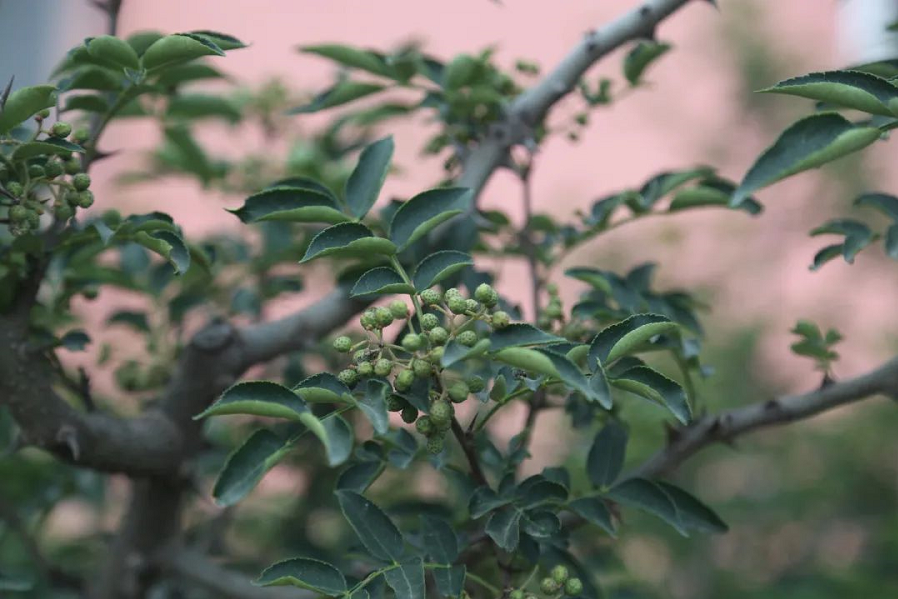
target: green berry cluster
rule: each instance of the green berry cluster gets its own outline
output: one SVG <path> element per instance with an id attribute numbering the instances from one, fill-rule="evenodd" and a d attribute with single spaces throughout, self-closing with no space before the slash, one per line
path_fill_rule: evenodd
<path id="1" fill-rule="evenodd" d="M 93 193 L 89 189 L 91 185 L 90 176 L 83 171 L 81 159 L 70 152 L 57 152 L 35 156 L 27 159 L 0 165 L 0 206 L 6 207 L 9 232 L 16 237 L 39 229 L 40 217 L 50 211 L 58 221 L 65 221 L 73 217 L 77 209 L 90 207 L 94 201 Z M 41 128 L 38 135 L 43 134 L 45 140 L 62 140 L 68 137 L 75 143 L 84 143 L 90 135 L 86 129 L 73 130 L 69 123 L 58 121 L 47 129 Z M 49 115 L 49 111 L 43 111 L 34 118 L 40 125 Z M 49 190 L 49 194 L 45 193 L 39 196 L 39 190 Z"/>
<path id="2" fill-rule="evenodd" d="M 539 589 L 542 595 L 546 597 L 557 597 L 563 595 L 574 597 L 580 595 L 583 590 L 583 585 L 581 579 L 574 577 L 570 577 L 568 568 L 563 565 L 558 565 L 553 567 L 550 573 L 539 582 Z M 509 594 L 509 599 L 538 599 L 537 595 L 533 593 L 528 593 L 523 589 L 513 589 Z"/>
<path id="3" fill-rule="evenodd" d="M 352 354 L 352 363 L 338 373 L 339 380 L 351 388 L 365 377 L 391 378 L 395 393 L 388 398 L 388 410 L 400 413 L 404 422 L 415 425 L 416 430 L 427 438 L 427 450 L 436 455 L 443 450 L 446 433 L 451 429 L 454 416 L 454 404 L 461 403 L 486 388 L 486 381 L 479 376 L 461 377 L 456 372 L 444 371 L 441 366 L 444 346 L 451 341 L 472 348 L 481 338 L 475 327 L 499 329 L 510 325 L 510 316 L 497 308 L 499 301 L 498 293 L 489 285 L 481 284 L 470 297 L 465 297 L 460 290 L 453 288 L 442 293 L 434 288 L 422 291 L 415 306 L 423 306 L 420 313 L 412 312 L 404 301 L 396 299 L 385 306 L 369 308 L 360 315 L 359 324 L 368 333 L 366 339 L 356 343 L 348 336 L 337 337 L 333 342 L 333 350 L 343 354 Z M 401 396 L 411 390 L 416 380 L 432 379 L 428 413 L 422 414 Z M 398 344 L 389 343 L 383 331 L 397 322 L 411 331 L 402 336 Z"/>
<path id="4" fill-rule="evenodd" d="M 540 315 L 537 323 L 541 328 L 550 329 L 554 322 L 563 322 L 564 318 L 563 306 L 559 294 L 557 285 L 551 283 L 546 286 L 549 297 L 549 301 L 547 305 Z"/>

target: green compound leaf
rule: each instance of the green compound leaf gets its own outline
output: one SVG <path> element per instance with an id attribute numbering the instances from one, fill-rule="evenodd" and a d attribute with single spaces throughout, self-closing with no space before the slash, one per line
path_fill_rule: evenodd
<path id="1" fill-rule="evenodd" d="M 141 58 L 143 67 L 149 72 L 157 71 L 205 56 L 213 55 L 224 56 L 224 51 L 207 38 L 192 34 L 183 33 L 163 37 L 154 42 L 146 49 Z"/>
<path id="2" fill-rule="evenodd" d="M 443 250 L 429 255 L 418 264 L 412 278 L 415 289 L 419 292 L 434 286 L 442 280 L 469 266 L 473 266 L 473 260 L 471 256 L 463 252 L 452 250 Z"/>
<path id="3" fill-rule="evenodd" d="M 779 93 L 802 97 L 826 103 L 884 116 L 898 116 L 898 88 L 890 81 L 872 74 L 858 71 L 831 71 L 813 73 L 782 81 L 773 86 L 759 91 L 766 93 Z"/>
<path id="4" fill-rule="evenodd" d="M 436 585 L 437 591 L 441 596 L 453 599 L 460 597 L 462 593 L 466 576 L 466 567 L 463 565 L 458 565 L 448 568 L 437 568 L 431 571 Z"/>
<path id="5" fill-rule="evenodd" d="M 364 273 L 355 284 L 350 293 L 350 297 L 355 297 L 373 295 L 396 294 L 407 294 L 414 293 L 414 288 L 403 280 L 402 278 L 393 268 L 384 266 L 372 269 Z"/>
<path id="6" fill-rule="evenodd" d="M 346 183 L 345 195 L 347 204 L 352 214 L 359 219 L 365 216 L 377 200 L 389 169 L 394 149 L 394 139 L 390 136 L 368 145 L 362 152 L 358 163 Z"/>
<path id="7" fill-rule="evenodd" d="M 258 580 L 253 583 L 262 587 L 272 586 L 292 586 L 311 590 L 326 595 L 334 596 L 339 595 L 347 591 L 346 581 L 342 573 L 334 566 L 325 562 L 309 558 L 293 558 L 276 563 L 263 571 Z"/>
<path id="8" fill-rule="evenodd" d="M 28 119 L 43 109 L 55 106 L 57 93 L 56 87 L 51 85 L 39 85 L 37 86 L 24 87 L 11 92 L 0 110 L 0 134 L 4 134 L 20 123 Z"/>
<path id="9" fill-rule="evenodd" d="M 631 86 L 635 86 L 640 83 L 642 76 L 649 65 L 663 55 L 673 47 L 670 44 L 651 41 L 640 41 L 626 56 L 624 62 L 624 74 Z"/>
<path id="10" fill-rule="evenodd" d="M 731 199 L 731 206 L 738 206 L 756 191 L 794 174 L 817 167 L 868 146 L 880 138 L 881 133 L 878 128 L 853 124 L 839 114 L 830 112 L 812 115 L 798 121 L 784 131 L 774 144 L 765 151 L 750 168 Z"/>
<path id="11" fill-rule="evenodd" d="M 318 95 L 308 104 L 291 109 L 288 114 L 301 114 L 312 113 L 348 103 L 366 96 L 382 91 L 385 87 L 381 85 L 344 80 L 337 83 L 327 90 Z"/>
<path id="12" fill-rule="evenodd" d="M 312 240 L 300 262 L 304 263 L 316 258 L 331 256 L 340 258 L 369 257 L 373 254 L 388 256 L 395 253 L 396 247 L 391 241 L 374 235 L 367 227 L 359 223 L 347 222 L 329 227 L 319 232 Z"/>
<path id="13" fill-rule="evenodd" d="M 851 264 L 858 253 L 872 242 L 875 234 L 863 223 L 852 219 L 834 219 L 812 230 L 810 236 L 816 236 L 826 234 L 844 235 L 845 239 L 841 246 L 841 252 L 846 262 Z"/>
<path id="14" fill-rule="evenodd" d="M 276 465 L 289 449 L 290 444 L 267 429 L 261 429 L 256 431 L 238 448 L 230 455 L 216 481 L 213 491 L 213 497 L 218 505 L 225 507 L 236 504 L 249 494 L 268 471 Z"/>
<path id="15" fill-rule="evenodd" d="M 389 586 L 394 590 L 395 599 L 424 599 L 425 587 L 424 567 L 421 558 L 416 557 L 400 562 L 394 567 L 384 571 L 384 578 Z"/>
<path id="16" fill-rule="evenodd" d="M 618 377 L 611 380 L 611 385 L 635 394 L 666 407 L 682 424 L 688 424 L 692 416 L 686 393 L 678 383 L 657 371 L 646 366 L 636 366 L 627 370 Z"/>
<path id="17" fill-rule="evenodd" d="M 305 187 L 273 187 L 249 196 L 241 208 L 229 211 L 237 216 L 243 223 L 250 223 L 271 220 L 293 222 L 319 222 L 335 224 L 351 220 L 348 216 L 340 211 L 332 197 L 313 189 Z"/>
<path id="18" fill-rule="evenodd" d="M 615 421 L 611 421 L 597 434 L 587 456 L 587 474 L 594 487 L 604 488 L 614 484 L 623 467 L 628 437 L 627 431 L 622 425 Z"/>
<path id="19" fill-rule="evenodd" d="M 349 490 L 337 490 L 336 494 L 343 514 L 364 546 L 373 557 L 386 561 L 397 562 L 403 557 L 404 549 L 404 539 L 400 532 L 384 512 L 377 506 L 359 494 Z"/>
<path id="20" fill-rule="evenodd" d="M 708 533 L 725 533 L 730 529 L 725 522 L 710 508 L 698 499 L 684 490 L 667 482 L 656 481 L 656 484 L 666 492 L 676 506 L 680 520 L 687 529 Z"/>
<path id="21" fill-rule="evenodd" d="M 486 524 L 485 531 L 490 538 L 501 548 L 509 552 L 513 551 L 517 548 L 520 538 L 520 522 L 522 513 L 518 510 L 513 508 L 503 508 L 493 513 L 490 517 Z"/>
<path id="22" fill-rule="evenodd" d="M 604 329 L 591 342 L 588 357 L 589 368 L 594 368 L 597 363 L 605 364 L 626 355 L 639 351 L 642 346 L 658 335 L 672 332 L 678 330 L 678 325 L 665 316 L 647 313 L 648 314 L 637 314 Z"/>
<path id="23" fill-rule="evenodd" d="M 458 557 L 460 550 L 457 534 L 451 525 L 444 519 L 424 514 L 420 516 L 424 545 L 428 555 L 438 564 L 450 564 Z"/>
<path id="24" fill-rule="evenodd" d="M 432 230 L 433 228 L 468 209 L 473 197 L 471 190 L 464 188 L 440 188 L 426 191 L 413 197 L 398 208 L 393 217 L 390 227 L 390 238 L 399 248 L 403 249 Z"/>

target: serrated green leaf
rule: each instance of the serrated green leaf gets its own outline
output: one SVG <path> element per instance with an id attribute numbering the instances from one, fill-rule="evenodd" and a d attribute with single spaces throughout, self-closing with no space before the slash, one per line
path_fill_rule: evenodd
<path id="1" fill-rule="evenodd" d="M 151 233 L 144 231 L 137 231 L 133 238 L 135 242 L 155 252 L 167 260 L 174 268 L 176 274 L 183 274 L 189 269 L 191 261 L 189 248 L 177 234 L 171 231 L 163 230 L 158 230 Z"/>
<path id="2" fill-rule="evenodd" d="M 464 188 L 439 188 L 422 192 L 401 205 L 394 214 L 390 227 L 390 238 L 399 248 L 403 249 L 426 234 L 435 227 L 468 209 L 473 197 L 471 190 Z"/>
<path id="3" fill-rule="evenodd" d="M 384 571 L 384 577 L 387 583 L 394 591 L 395 599 L 424 599 L 425 587 L 424 568 L 421 558 L 416 557 L 398 563 L 397 566 Z"/>
<path id="4" fill-rule="evenodd" d="M 369 229 L 360 223 L 346 222 L 329 227 L 318 233 L 312 240 L 304 256 L 300 262 L 306 262 L 312 259 L 329 256 L 344 258 L 357 257 L 369 257 L 373 254 L 389 256 L 395 253 L 396 247 L 391 241 L 374 235 Z"/>
<path id="5" fill-rule="evenodd" d="M 80 153 L 84 153 L 84 148 L 79 145 L 61 139 L 49 138 L 44 140 L 28 142 L 16 146 L 12 154 L 12 160 L 27 160 L 38 156 L 47 155 L 60 155 L 72 152 Z"/>
<path id="6" fill-rule="evenodd" d="M 228 34 L 209 30 L 195 30 L 188 33 L 194 36 L 200 36 L 210 41 L 222 50 L 227 51 L 245 48 L 249 46 L 237 38 Z"/>
<path id="7" fill-rule="evenodd" d="M 880 138 L 881 132 L 877 128 L 853 124 L 839 114 L 829 112 L 816 114 L 799 120 L 783 132 L 773 145 L 764 151 L 748 171 L 731 199 L 731 206 L 737 206 L 756 191 L 794 174 L 817 167 L 863 148 Z"/>
<path id="8" fill-rule="evenodd" d="M 333 191 L 319 181 L 307 177 L 298 176 L 294 177 L 289 177 L 279 180 L 268 186 L 264 189 L 271 189 L 279 187 L 285 187 L 307 189 L 317 192 L 331 199 L 335 205 L 338 204 L 338 200 Z"/>
<path id="9" fill-rule="evenodd" d="M 728 532 L 729 528 L 712 509 L 695 497 L 684 490 L 667 482 L 657 481 L 656 484 L 666 492 L 673 502 L 677 510 L 679 518 L 685 528 L 697 530 L 701 532 L 720 533 Z"/>
<path id="10" fill-rule="evenodd" d="M 468 266 L 473 266 L 473 260 L 471 256 L 463 252 L 452 250 L 443 250 L 431 254 L 423 259 L 416 268 L 412 279 L 416 290 L 420 292 L 433 286 L 445 278 Z"/>
<path id="11" fill-rule="evenodd" d="M 374 52 L 337 44 L 323 44 L 300 47 L 300 52 L 321 56 L 348 67 L 355 68 L 375 74 L 388 77 L 393 77 L 392 70 L 382 55 Z"/>
<path id="12" fill-rule="evenodd" d="M 355 297 L 373 295 L 396 294 L 407 294 L 414 293 L 414 288 L 403 280 L 403 278 L 391 267 L 384 266 L 372 269 L 366 272 L 361 276 L 353 287 L 350 293 L 350 297 Z"/>
<path id="13" fill-rule="evenodd" d="M 665 406 L 682 424 L 688 424 L 691 419 L 691 409 L 684 389 L 676 382 L 657 371 L 645 366 L 636 366 L 627 370 L 619 376 L 611 381 L 612 385 L 630 392 Z"/>
<path id="14" fill-rule="evenodd" d="M 326 595 L 334 596 L 344 593 L 347 589 L 346 581 L 342 573 L 331 564 L 311 558 L 293 558 L 276 563 L 263 571 L 258 580 L 253 583 L 261 587 L 275 586 L 292 586 L 311 590 Z"/>
<path id="15" fill-rule="evenodd" d="M 301 114 L 312 113 L 348 103 L 381 91 L 385 89 L 384 85 L 343 80 L 315 97 L 310 103 L 291 109 L 288 114 Z"/>
<path id="16" fill-rule="evenodd" d="M 205 56 L 214 55 L 223 56 L 224 52 L 215 44 L 206 38 L 191 34 L 182 33 L 162 37 L 153 43 L 146 49 L 141 58 L 142 66 L 149 72 L 155 72 L 176 65 Z"/>
<path id="17" fill-rule="evenodd" d="M 572 511 L 585 519 L 592 524 L 597 525 L 613 537 L 617 536 L 611 513 L 604 501 L 597 497 L 584 497 L 570 502 L 569 507 Z"/>
<path id="18" fill-rule="evenodd" d="M 759 91 L 766 93 L 779 93 L 802 97 L 826 103 L 884 116 L 898 116 L 898 88 L 892 82 L 872 74 L 851 70 L 810 73 L 806 75 L 782 81 L 771 87 Z"/>
<path id="19" fill-rule="evenodd" d="M 522 347 L 509 347 L 495 353 L 495 359 L 511 366 L 533 373 L 556 377 L 560 377 L 560 374 L 556 368 L 551 358 L 539 350 Z"/>
<path id="20" fill-rule="evenodd" d="M 252 491 L 265 474 L 279 462 L 290 445 L 267 429 L 261 429 L 256 431 L 239 447 L 229 456 L 215 483 L 213 490 L 213 497 L 218 505 L 225 507 L 236 504 Z"/>
<path id="21" fill-rule="evenodd" d="M 628 437 L 627 430 L 616 421 L 611 421 L 597 434 L 587 456 L 587 474 L 593 486 L 602 488 L 610 486 L 615 482 L 623 467 Z"/>
<path id="22" fill-rule="evenodd" d="M 472 358 L 478 357 L 484 355 L 490 348 L 490 339 L 481 339 L 472 347 L 463 346 L 453 339 L 444 346 L 444 350 L 440 361 L 442 368 L 448 368 L 461 361 Z"/>
<path id="23" fill-rule="evenodd" d="M 521 528 L 526 534 L 535 539 L 550 539 L 558 534 L 561 530 L 561 522 L 557 516 L 552 512 L 547 510 L 533 510 L 522 515 L 521 522 Z"/>
<path id="24" fill-rule="evenodd" d="M 89 38 L 86 42 L 87 51 L 93 57 L 107 64 L 120 68 L 128 68 L 134 70 L 140 69 L 140 60 L 134 49 L 126 42 L 116 37 L 108 35 L 102 35 L 94 38 Z"/>
<path id="25" fill-rule="evenodd" d="M 604 368 L 601 363 L 597 361 L 595 370 L 589 379 L 589 384 L 599 404 L 608 411 L 612 406 L 612 399 L 610 386 Z"/>
<path id="26" fill-rule="evenodd" d="M 51 85 L 40 85 L 36 86 L 25 87 L 12 91 L 7 98 L 0 112 L 0 134 L 8 133 L 15 126 L 31 117 L 43 109 L 55 106 L 57 93 L 56 87 Z"/>
<path id="27" fill-rule="evenodd" d="M 565 339 L 541 330 L 527 323 L 514 323 L 495 331 L 490 336 L 491 348 L 494 352 L 505 348 L 544 345 L 566 341 Z"/>
<path id="28" fill-rule="evenodd" d="M 386 403 L 386 397 L 392 390 L 389 384 L 384 381 L 376 379 L 371 379 L 366 382 L 364 394 L 358 401 L 358 406 L 368 419 L 377 434 L 381 435 L 386 433 L 389 429 L 389 416 Z"/>
<path id="29" fill-rule="evenodd" d="M 359 494 L 348 490 L 337 490 L 336 494 L 343 513 L 349 523 L 364 546 L 373 557 L 386 561 L 397 562 L 404 556 L 404 540 L 401 533 L 383 511 L 377 506 Z"/>
<path id="30" fill-rule="evenodd" d="M 639 84 L 643 74 L 648 66 L 672 48 L 670 44 L 651 41 L 640 41 L 626 56 L 624 62 L 624 75 L 632 87 Z"/>
<path id="31" fill-rule="evenodd" d="M 306 378 L 299 382 L 293 389 L 303 400 L 309 403 L 345 403 L 351 395 L 350 389 L 333 375 L 325 372 L 313 375 Z"/>
<path id="32" fill-rule="evenodd" d="M 343 223 L 351 218 L 340 211 L 331 197 L 313 189 L 294 187 L 273 187 L 249 196 L 241 208 L 229 211 L 237 216 L 244 224 L 271 220 L 293 222 L 320 222 L 332 224 Z"/>
<path id="33" fill-rule="evenodd" d="M 486 524 L 485 531 L 490 538 L 501 548 L 509 552 L 513 551 L 517 548 L 520 537 L 520 526 L 521 512 L 516 509 L 510 508 L 503 508 L 493 513 Z"/>
<path id="34" fill-rule="evenodd" d="M 295 393 L 286 387 L 270 381 L 248 381 L 237 383 L 224 391 L 218 400 L 204 411 L 195 417 L 195 419 L 205 418 L 211 416 L 241 414 L 270 417 L 283 418 L 296 421 L 302 421 L 304 416 L 311 414 L 304 401 Z"/>
<path id="35" fill-rule="evenodd" d="M 394 149 L 393 137 L 389 136 L 370 144 L 362 151 L 358 163 L 348 179 L 346 185 L 345 194 L 346 202 L 352 214 L 359 219 L 363 218 L 375 203 L 379 195 L 389 169 Z"/>
<path id="36" fill-rule="evenodd" d="M 626 506 L 632 506 L 657 516 L 669 524 L 684 536 L 689 536 L 682 522 L 677 508 L 669 494 L 657 484 L 646 479 L 634 478 L 621 482 L 606 493 L 606 497 Z"/>
<path id="37" fill-rule="evenodd" d="M 676 331 L 680 326 L 665 316 L 654 314 L 636 314 L 601 331 L 591 342 L 588 359 L 591 369 L 598 363 L 604 364 L 639 350 L 645 344 L 655 337 L 659 335 Z"/>

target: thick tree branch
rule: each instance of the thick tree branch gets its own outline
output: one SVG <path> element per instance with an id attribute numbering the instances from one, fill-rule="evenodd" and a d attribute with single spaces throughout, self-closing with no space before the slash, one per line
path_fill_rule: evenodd
<path id="1" fill-rule="evenodd" d="M 898 358 L 894 358 L 870 373 L 845 381 L 833 383 L 805 394 L 790 396 L 759 402 L 711 416 L 706 416 L 678 431 L 674 440 L 630 474 L 634 477 L 661 477 L 671 472 L 687 459 L 704 448 L 719 442 L 730 442 L 739 436 L 758 429 L 781 425 L 808 418 L 829 410 L 874 396 L 883 395 L 898 399 Z"/>

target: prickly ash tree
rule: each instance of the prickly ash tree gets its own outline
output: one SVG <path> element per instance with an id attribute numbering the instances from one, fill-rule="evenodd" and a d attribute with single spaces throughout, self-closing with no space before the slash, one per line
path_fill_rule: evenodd
<path id="1" fill-rule="evenodd" d="M 624 517 L 630 509 L 650 512 L 684 535 L 728 530 L 710 506 L 666 478 L 679 464 L 706 446 L 877 395 L 898 393 L 898 359 L 855 379 L 834 382 L 830 372 L 840 334 L 800 321 L 795 352 L 814 358 L 827 378 L 818 390 L 707 414 L 692 382 L 706 373 L 701 362 L 700 304 L 687 292 L 654 289 L 651 264 L 620 274 L 586 265 L 563 272 L 587 286 L 581 301 L 567 308 L 558 297 L 556 264 L 574 248 L 636 219 L 711 206 L 760 215 L 754 191 L 880 141 L 898 121 L 898 91 L 891 62 L 798 77 L 764 90 L 815 99 L 825 108 L 793 124 L 759 157 L 740 183 L 728 181 L 708 166 L 661 173 L 638 187 L 603 198 L 566 224 L 533 212 L 528 181 L 540 143 L 553 134 L 578 135 L 589 114 L 615 100 L 611 81 L 592 82 L 586 72 L 611 51 L 628 44 L 623 72 L 629 86 L 638 86 L 647 67 L 672 47 L 654 39 L 657 25 L 692 1 L 649 0 L 585 36 L 559 65 L 541 77 L 536 64 L 521 60 L 512 74 L 499 69 L 488 52 L 441 61 L 409 46 L 389 55 L 339 44 L 303 48 L 344 68 L 334 85 L 291 112 L 303 114 L 341 107 L 340 118 L 307 145 L 314 159 L 261 169 L 259 161 L 230 162 L 212 158 L 191 134 L 194 123 L 205 118 L 258 122 L 275 132 L 288 94 L 276 86 L 239 99 L 189 92 L 192 82 L 222 77 L 210 59 L 245 47 L 235 37 L 211 31 L 88 38 L 62 61 L 53 84 L 4 90 L 0 115 L 0 403 L 16 423 L 19 447 L 39 447 L 74 469 L 125 474 L 132 489 L 127 511 L 97 571 L 78 579 L 35 555 L 37 576 L 31 581 L 0 580 L 0 585 L 48 597 L 66 587 L 82 588 L 99 598 L 152 596 L 153 589 L 205 589 L 215 597 L 398 597 L 598 597 L 602 581 L 589 557 L 599 538 L 627 534 Z M 317 483 L 306 502 L 341 511 L 347 525 L 328 545 L 306 540 L 307 555 L 283 555 L 256 578 L 224 568 L 205 554 L 183 523 L 205 462 L 220 468 L 212 495 L 220 506 L 235 506 L 277 463 L 300 459 Z M 99 143 L 109 123 L 124 118 L 157 119 L 166 139 L 147 168 L 153 177 L 177 172 L 217 188 L 250 193 L 234 215 L 259 233 L 257 241 L 219 238 L 190 241 L 166 214 L 121 215 L 110 198 L 93 198 L 88 171 L 104 154 Z M 144 293 L 148 311 L 118 311 L 109 320 L 146 335 L 148 355 L 119 364 L 115 377 L 122 392 L 151 395 L 137 416 L 118 415 L 113 402 L 95 400 L 86 370 L 73 375 L 56 356 L 59 349 L 81 350 L 91 337 L 72 326 L 71 298 L 94 297 L 103 285 Z M 378 202 L 393 157 L 393 138 L 369 139 L 370 127 L 420 112 L 429 113 L 439 125 L 425 152 L 445 158 L 446 181 L 403 201 Z M 522 477 L 536 420 L 547 410 L 564 410 L 568 427 L 595 433 L 581 472 L 558 465 Z M 628 440 L 627 404 L 642 398 L 668 414 L 669 442 L 641 466 L 623 472 Z M 812 231 L 844 238 L 816 254 L 814 268 L 841 255 L 850 263 L 859 250 L 881 238 L 890 257 L 898 256 L 898 223 L 878 234 L 856 219 L 839 219 Z M 317 302 L 278 320 L 264 319 L 262 304 L 300 289 L 304 265 L 312 260 L 339 266 L 334 290 Z M 517 230 L 505 214 L 477 208 L 484 183 L 501 167 L 520 177 L 526 225 Z M 378 480 L 398 481 L 413 493 L 421 467 L 434 470 L 448 489 L 439 501 L 384 505 Z M 527 298 L 502 297 L 478 257 L 526 261 L 532 280 Z M 505 447 L 491 433 L 492 418 L 510 405 L 526 405 L 525 421 Z M 223 314 L 250 314 L 251 325 L 216 317 L 185 341 L 184 314 L 203 306 Z M 571 123 L 550 126 L 545 119 L 558 100 L 573 95 L 585 106 Z M 898 197 L 870 192 L 857 202 L 898 221 Z M 417 97 L 410 105 L 376 100 L 389 88 Z M 227 460 L 219 451 L 229 434 L 242 436 Z M 267 380 L 239 380 L 248 369 L 262 365 Z M 228 430 L 227 415 L 253 416 Z M 843 107 L 862 114 L 853 121 L 839 114 Z M 533 319 L 523 317 L 521 303 L 534 307 Z M 309 362 L 328 366 L 309 376 Z"/>

